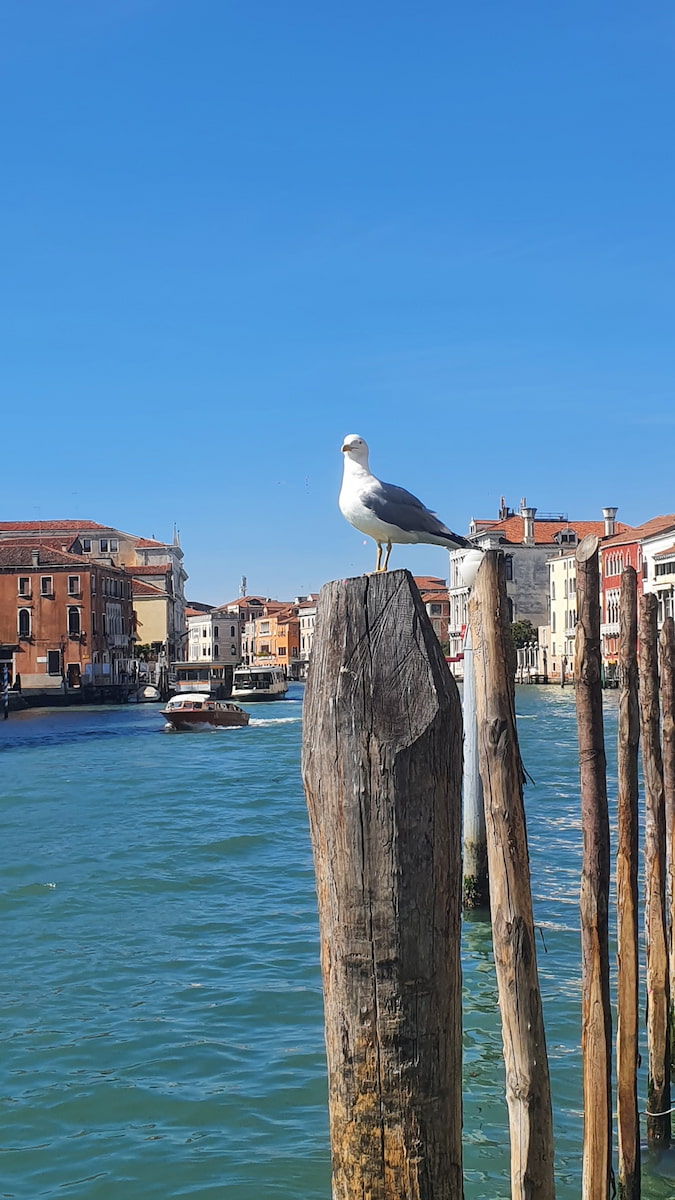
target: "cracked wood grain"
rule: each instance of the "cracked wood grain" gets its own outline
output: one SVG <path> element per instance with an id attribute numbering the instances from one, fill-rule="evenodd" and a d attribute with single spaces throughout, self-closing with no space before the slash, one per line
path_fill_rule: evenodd
<path id="1" fill-rule="evenodd" d="M 304 708 L 302 769 L 310 822 L 320 922 L 334 1200 L 460 1200 L 463 1195 L 461 1149 L 461 968 L 460 964 L 462 716 L 458 693 L 410 573 L 398 571 L 328 584 L 322 590 Z"/>

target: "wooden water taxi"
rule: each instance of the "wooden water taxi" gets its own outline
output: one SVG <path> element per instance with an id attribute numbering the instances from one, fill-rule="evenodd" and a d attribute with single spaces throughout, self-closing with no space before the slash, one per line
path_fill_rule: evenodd
<path id="1" fill-rule="evenodd" d="M 203 693 L 192 694 L 180 694 L 171 698 L 160 714 L 166 719 L 167 726 L 175 730 L 198 729 L 210 726 L 223 727 L 238 727 L 248 725 L 251 715 L 231 701 L 214 699 Z"/>

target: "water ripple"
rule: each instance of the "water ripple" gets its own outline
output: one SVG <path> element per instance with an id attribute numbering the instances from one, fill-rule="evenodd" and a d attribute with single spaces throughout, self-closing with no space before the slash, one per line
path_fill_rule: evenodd
<path id="1" fill-rule="evenodd" d="M 330 1189 L 326 1082 L 314 875 L 299 770 L 301 688 L 294 688 L 292 702 L 258 707 L 243 736 L 164 738 L 158 706 L 16 714 L 1 727 L 3 859 L 0 900 L 5 968 L 0 976 L 0 1101 L 4 1113 L 0 1150 L 1 1196 L 128 1200 L 166 1200 L 167 1194 L 210 1200 L 328 1200 Z M 537 783 L 525 789 L 538 953 L 554 1097 L 558 1199 L 570 1200 L 580 1194 L 581 1131 L 579 885 L 581 842 L 573 693 L 570 689 L 525 687 L 518 690 L 519 725 L 526 767 Z M 510 1194 L 503 1058 L 490 930 L 484 922 L 467 920 L 463 928 L 465 1200 L 497 1200 Z M 643 1194 L 651 1200 L 671 1198 L 672 1154 L 646 1170 Z M 616 729 L 616 696 L 607 694 L 608 748 Z"/>

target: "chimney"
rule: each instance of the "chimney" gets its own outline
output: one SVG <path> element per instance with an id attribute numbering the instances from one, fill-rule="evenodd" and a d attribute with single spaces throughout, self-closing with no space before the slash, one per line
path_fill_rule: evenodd
<path id="1" fill-rule="evenodd" d="M 534 528 L 534 522 L 537 509 L 534 507 L 528 507 L 526 503 L 526 499 L 522 497 L 521 502 L 520 515 L 522 516 L 524 524 L 523 535 L 523 545 L 535 545 Z"/>
<path id="2" fill-rule="evenodd" d="M 615 520 L 617 511 L 618 511 L 616 507 L 606 507 L 602 509 L 604 521 L 604 537 L 610 537 L 614 535 L 616 531 L 616 525 Z"/>
<path id="3" fill-rule="evenodd" d="M 39 565 L 39 549 L 33 549 L 31 553 L 32 553 L 32 564 L 33 568 L 37 568 Z"/>

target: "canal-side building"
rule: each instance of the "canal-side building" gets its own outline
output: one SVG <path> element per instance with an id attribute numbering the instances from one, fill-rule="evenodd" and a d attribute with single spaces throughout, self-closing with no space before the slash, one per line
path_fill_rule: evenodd
<path id="1" fill-rule="evenodd" d="M 81 551 L 78 538 L 68 539 L 69 550 L 61 549 L 62 539 L 42 539 L 41 545 L 9 539 L 0 542 L 0 637 L 2 662 L 12 683 L 19 679 L 23 694 L 79 691 L 84 688 L 125 684 L 130 677 L 135 623 L 130 582 L 122 568 L 88 559 Z"/>
<path id="2" fill-rule="evenodd" d="M 618 669 L 619 637 L 619 609 L 622 571 L 629 565 L 636 570 L 638 597 L 645 591 L 655 591 L 659 598 L 659 627 L 665 615 L 673 615 L 673 587 L 675 583 L 675 572 L 669 573 L 670 564 L 675 558 L 671 551 L 675 541 L 675 514 L 666 514 L 655 517 L 631 530 L 623 530 L 605 541 L 600 549 L 602 604 L 601 627 L 601 650 L 606 677 L 610 679 L 616 676 Z"/>
<path id="3" fill-rule="evenodd" d="M 579 541 L 590 533 L 602 539 L 630 529 L 616 520 L 616 509 L 603 509 L 603 520 L 570 520 L 567 514 L 540 513 L 523 499 L 518 513 L 508 508 L 502 499 L 497 519 L 472 519 L 468 537 L 482 549 L 501 549 L 505 556 L 506 582 L 510 617 L 512 621 L 529 621 L 536 631 L 550 626 L 550 560 L 576 548 Z M 462 675 L 463 645 L 468 618 L 468 590 L 462 578 L 462 563 L 467 550 L 450 550 L 450 599 L 449 634 L 451 666 L 457 675 Z"/>
<path id="4" fill-rule="evenodd" d="M 448 626 L 450 606 L 450 599 L 446 580 L 438 577 L 428 577 L 413 577 L 417 586 L 423 603 L 435 633 L 441 643 L 446 644 L 448 640 Z"/>
<path id="5" fill-rule="evenodd" d="M 306 678 L 307 672 L 312 651 L 316 628 L 317 612 L 318 612 L 316 599 L 303 599 L 298 607 L 300 643 L 300 651 L 301 677 Z"/>
<path id="6" fill-rule="evenodd" d="M 0 546 L 5 541 L 18 538 L 40 545 L 48 539 L 65 551 L 76 537 L 83 556 L 90 561 L 125 568 L 132 579 L 147 584 L 161 593 L 161 601 L 149 608 L 147 604 L 148 594 L 143 588 L 137 589 L 139 628 L 145 612 L 145 629 L 138 641 L 147 646 L 156 658 L 162 657 L 166 662 L 184 658 L 186 652 L 184 587 L 188 577 L 183 565 L 183 554 L 178 533 L 174 531 L 173 541 L 169 543 L 141 537 L 96 522 L 71 519 L 37 521 L 0 522 Z"/>
<path id="7" fill-rule="evenodd" d="M 576 548 L 563 551 L 548 560 L 549 580 L 549 620 L 546 625 L 538 627 L 537 673 L 543 678 L 564 682 L 573 676 L 575 630 L 577 617 L 576 578 Z"/>
<path id="8" fill-rule="evenodd" d="M 251 665 L 282 667 L 290 678 L 298 675 L 297 666 L 300 656 L 300 625 L 297 605 L 271 601 L 266 603 L 263 614 L 254 620 L 251 636 Z"/>
<path id="9" fill-rule="evenodd" d="M 187 618 L 188 640 L 187 660 L 193 662 L 207 660 L 215 663 L 226 662 L 235 667 L 242 661 L 241 646 L 242 639 L 241 634 L 243 623 L 238 613 L 232 612 L 224 605 L 205 612 L 189 614 Z"/>

